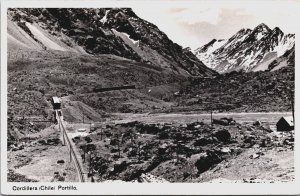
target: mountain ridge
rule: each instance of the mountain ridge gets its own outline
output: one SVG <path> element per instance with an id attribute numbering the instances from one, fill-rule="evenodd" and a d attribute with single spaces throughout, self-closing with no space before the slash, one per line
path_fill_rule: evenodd
<path id="1" fill-rule="evenodd" d="M 263 71 L 268 70 L 268 65 L 270 64 L 278 58 L 281 58 L 284 53 L 289 50 L 292 49 L 295 44 L 295 34 L 284 34 L 278 26 L 271 30 L 266 24 L 262 23 L 253 29 L 254 30 L 244 28 L 239 31 L 221 44 L 216 47 L 211 44 L 213 40 L 196 49 L 194 53 L 197 57 L 209 67 L 220 73 L 243 70 L 247 72 L 252 71 Z M 207 52 L 209 46 L 214 51 Z"/>
<path id="2" fill-rule="evenodd" d="M 71 51 L 79 53 L 85 53 L 94 55 L 101 54 L 111 54 L 137 61 L 154 65 L 187 76 L 208 76 L 214 74 L 215 72 L 206 67 L 192 52 L 184 50 L 181 46 L 171 41 L 165 33 L 159 30 L 157 26 L 138 17 L 131 8 L 101 8 L 97 9 L 79 8 L 63 8 L 59 9 L 53 8 L 38 8 L 34 9 L 20 8 L 8 9 L 9 20 L 12 25 L 17 26 L 19 31 L 22 31 L 22 36 L 28 38 L 34 47 L 53 50 Z M 16 44 L 24 43 L 23 38 L 21 39 L 15 35 L 13 28 L 8 28 L 8 33 L 12 40 Z"/>

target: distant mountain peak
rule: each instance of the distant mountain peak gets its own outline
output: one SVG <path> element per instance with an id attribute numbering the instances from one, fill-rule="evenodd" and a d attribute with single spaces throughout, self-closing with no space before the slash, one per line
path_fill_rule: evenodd
<path id="1" fill-rule="evenodd" d="M 261 30 L 269 32 L 271 30 L 266 24 L 262 23 L 260 24 L 256 27 L 255 27 L 253 31 L 257 30 Z"/>
<path id="2" fill-rule="evenodd" d="M 275 36 L 281 36 L 281 38 L 284 34 L 282 30 L 278 27 L 275 27 L 272 31 L 272 35 Z"/>
<path id="3" fill-rule="evenodd" d="M 195 51 L 196 56 L 209 67 L 221 73 L 237 70 L 254 71 L 267 70 L 271 61 L 279 57 L 292 48 L 295 42 L 295 34 L 284 34 L 278 26 L 271 30 L 265 23 L 261 23 L 252 30 L 250 29 L 244 28 L 240 30 L 226 41 L 216 44 L 218 40 L 214 39 L 196 50 Z"/>
<path id="4" fill-rule="evenodd" d="M 283 32 L 279 27 L 275 27 L 272 31 L 272 32 L 276 32 L 283 33 Z"/>
<path id="5" fill-rule="evenodd" d="M 201 47 L 197 48 L 195 51 L 195 53 L 201 53 L 211 51 L 212 53 L 214 49 L 215 50 L 221 46 L 221 45 L 225 43 L 226 40 L 222 39 L 212 39 L 211 41 Z"/>
<path id="6" fill-rule="evenodd" d="M 270 28 L 264 23 L 259 23 L 261 24 L 257 25 L 257 27 Z"/>
<path id="7" fill-rule="evenodd" d="M 236 33 L 238 34 L 242 34 L 252 31 L 251 29 L 247 28 L 243 28 Z"/>

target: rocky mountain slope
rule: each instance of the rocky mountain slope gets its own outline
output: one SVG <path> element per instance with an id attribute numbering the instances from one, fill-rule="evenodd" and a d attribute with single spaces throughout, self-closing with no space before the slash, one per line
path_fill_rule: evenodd
<path id="1" fill-rule="evenodd" d="M 274 68 L 274 62 L 272 69 L 268 66 L 274 61 L 287 61 L 284 55 L 287 51 L 294 51 L 295 39 L 295 34 L 285 34 L 277 27 L 272 30 L 266 25 L 262 23 L 252 30 L 250 29 L 242 29 L 230 38 L 225 40 L 218 40 L 214 39 L 210 42 L 199 48 L 194 51 L 195 55 L 209 67 L 220 73 L 229 72 L 235 70 L 253 71 L 274 70 L 278 69 L 281 67 L 288 65 L 288 63 L 281 63 L 278 68 Z M 290 64 L 294 64 L 294 59 L 290 58 Z"/>
<path id="2" fill-rule="evenodd" d="M 172 108 L 173 112 L 178 111 L 191 111 L 195 110 L 202 111 L 210 111 L 210 110 L 222 112 L 260 112 L 283 111 L 291 111 L 291 99 L 292 99 L 295 87 L 295 76 L 294 67 L 290 66 L 286 66 L 271 72 L 267 71 L 261 72 L 246 72 L 248 73 L 234 71 L 222 74 L 214 78 L 206 78 L 192 79 L 184 84 L 180 90 L 169 98 L 170 101 L 178 103 L 177 108 Z M 284 63 L 285 62 L 278 61 L 273 62 L 277 64 Z"/>
<path id="3" fill-rule="evenodd" d="M 107 8 L 95 9 L 23 9 L 8 9 L 8 35 L 9 49 L 21 48 L 26 50 L 30 49 L 41 50 L 55 50 L 76 52 L 82 54 L 111 54 L 140 62 L 146 63 L 178 73 L 182 75 L 201 75 L 206 76 L 215 73 L 208 68 L 189 51 L 174 43 L 161 31 L 154 25 L 140 18 L 129 8 L 117 8 L 109 9 Z"/>

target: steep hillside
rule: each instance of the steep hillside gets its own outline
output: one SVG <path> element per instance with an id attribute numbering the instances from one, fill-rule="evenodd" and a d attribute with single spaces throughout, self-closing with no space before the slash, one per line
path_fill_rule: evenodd
<path id="1" fill-rule="evenodd" d="M 29 48 L 77 52 L 82 54 L 86 53 L 91 54 L 111 54 L 140 62 L 144 62 L 158 67 L 167 69 L 183 75 L 201 75 L 205 76 L 214 74 L 214 72 L 208 68 L 189 51 L 183 50 L 183 48 L 177 44 L 172 42 L 169 38 L 154 25 L 140 18 L 129 8 L 73 9 L 59 9 L 55 8 L 51 9 L 23 9 L 8 9 L 9 20 L 8 27 L 9 42 L 10 40 L 9 48 L 14 48 L 17 46 L 21 48 Z"/>
<path id="2" fill-rule="evenodd" d="M 8 9 L 8 103 L 9 118 L 8 139 L 12 141 L 26 137 L 27 133 L 39 131 L 37 126 L 27 126 L 30 119 L 45 120 L 52 118 L 50 100 L 52 96 L 62 97 L 65 103 L 63 111 L 67 120 L 71 122 L 81 120 L 83 115 L 87 120 L 102 121 L 111 112 L 140 112 L 151 111 L 168 107 L 173 104 L 163 101 L 164 97 L 177 91 L 181 82 L 191 75 L 204 76 L 210 76 L 216 73 L 208 68 L 189 51 L 174 43 L 154 25 L 136 16 L 131 9 L 40 9 Z M 135 85 L 137 89 L 97 93 L 93 92 L 93 88 L 122 86 L 125 85 Z"/>
<path id="3" fill-rule="evenodd" d="M 294 91 L 295 86 L 294 82 L 295 80 L 294 67 L 289 66 L 270 72 L 267 71 L 263 72 L 238 72 L 234 71 L 220 75 L 214 78 L 205 78 L 193 79 L 183 85 L 180 91 L 173 95 L 170 100 L 178 103 L 178 107 L 172 111 L 181 110 L 190 111 L 194 110 L 203 111 L 209 111 L 213 110 L 221 112 L 260 112 L 283 111 L 291 111 L 291 101 Z"/>
<path id="4" fill-rule="evenodd" d="M 252 30 L 250 29 L 243 29 L 237 32 L 237 33 L 227 40 L 213 40 L 207 44 L 195 50 L 195 55 L 209 67 L 221 73 L 243 70 L 246 71 L 259 71 L 270 70 L 268 67 L 270 63 L 285 54 L 289 50 L 294 50 L 295 40 L 295 34 L 285 34 L 277 27 L 272 30 L 266 25 L 262 23 Z M 286 65 L 281 64 L 281 67 L 286 66 Z"/>
<path id="5" fill-rule="evenodd" d="M 274 71 L 279 69 L 285 66 L 295 66 L 295 46 L 292 46 L 294 47 L 288 50 L 281 56 L 277 58 L 269 64 L 268 69 L 269 70 Z"/>
<path id="6" fill-rule="evenodd" d="M 66 97 L 68 103 L 62 108 L 70 108 L 65 111 L 66 116 L 71 110 L 73 114 L 69 116 L 69 119 L 82 119 L 83 114 L 87 120 L 102 121 L 97 116 L 101 116 L 105 118 L 107 112 L 140 112 L 167 107 L 171 104 L 161 100 L 166 92 L 164 92 L 157 98 L 148 91 L 153 88 L 159 89 L 165 86 L 171 86 L 186 79 L 185 77 L 171 73 L 155 66 L 130 60 L 112 55 L 100 55 L 96 56 L 82 55 L 75 55 L 71 53 L 52 51 L 47 52 L 43 51 L 39 53 L 35 51 L 30 54 L 28 50 L 25 54 L 28 58 L 22 58 L 23 54 L 18 54 L 19 58 L 15 60 L 10 59 L 8 63 L 8 109 L 11 122 L 9 124 L 14 124 L 13 120 L 18 119 L 35 117 L 41 120 L 48 119 L 52 117 L 50 100 L 52 96 Z M 123 90 L 108 92 L 97 93 L 93 92 L 94 88 L 114 87 L 123 85 L 135 85 L 137 89 L 133 90 Z M 178 90 L 178 86 L 172 91 L 168 93 L 171 93 Z M 14 126 L 9 131 L 15 132 Z M 95 111 L 90 111 L 90 107 Z M 17 56 L 13 53 L 12 56 Z M 79 114 L 74 117 L 75 114 Z"/>

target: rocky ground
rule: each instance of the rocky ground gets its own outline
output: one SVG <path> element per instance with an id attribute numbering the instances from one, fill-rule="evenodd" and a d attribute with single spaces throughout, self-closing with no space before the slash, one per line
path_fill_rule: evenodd
<path id="1" fill-rule="evenodd" d="M 26 140 L 24 139 L 20 140 L 17 144 L 10 144 L 8 152 L 8 182 L 55 182 L 60 181 L 75 182 L 78 180 L 74 163 L 70 162 L 68 154 L 69 154 L 68 147 L 63 145 L 61 141 L 61 136 L 56 127 L 53 125 L 47 128 L 46 128 L 39 132 L 30 134 L 27 135 Z"/>
<path id="2" fill-rule="evenodd" d="M 65 121 L 71 124 L 78 123 L 84 118 L 86 122 L 112 122 L 114 112 L 123 113 L 127 119 L 139 114 L 164 112 L 175 115 L 182 112 L 210 112 L 211 110 L 235 112 L 240 111 L 290 111 L 290 91 L 294 86 L 294 72 L 287 67 L 276 72 L 234 73 L 218 76 L 214 78 L 186 78 L 160 70 L 149 65 L 110 55 L 88 56 L 46 51 L 39 53 L 33 52 L 28 59 L 21 58 L 9 60 L 8 73 L 8 175 L 10 181 L 76 181 L 73 165 L 69 165 L 65 157 L 68 152 L 63 150 L 60 142 L 48 144 L 47 139 L 59 139 L 59 134 L 50 137 L 46 134 L 36 137 L 42 130 L 46 130 L 53 125 L 50 100 L 53 95 L 62 97 L 62 107 Z M 222 125 L 216 120 L 213 130 L 206 121 L 193 121 L 169 124 L 161 119 L 159 124 L 141 122 L 112 124 L 107 123 L 89 135 L 73 138 L 82 155 L 85 148 L 99 153 L 91 157 L 91 167 L 96 181 L 117 180 L 147 182 L 157 181 L 180 182 L 208 182 L 220 178 L 250 182 L 256 179 L 276 181 L 294 180 L 292 140 L 290 136 L 279 137 L 270 132 L 269 128 L 242 123 L 229 123 L 229 125 Z M 93 88 L 98 87 L 119 86 L 125 84 L 134 84 L 138 89 L 98 93 L 93 93 Z M 86 155 L 85 168 L 89 169 L 90 155 Z M 264 147 L 268 137 L 272 139 L 271 146 Z M 243 168 L 244 175 L 236 175 L 239 168 Z M 247 172 L 254 165 L 256 174 Z M 64 160 L 64 164 L 57 164 L 58 160 Z M 40 168 L 46 167 L 46 171 L 40 172 Z M 243 160 L 247 160 L 247 164 L 241 165 Z M 240 160 L 238 164 L 233 161 Z M 131 116 L 127 116 L 130 111 Z M 275 144 L 277 139 L 279 144 Z"/>
<path id="3" fill-rule="evenodd" d="M 8 70 L 8 106 L 9 126 L 8 133 L 9 141 L 14 142 L 15 138 L 21 137 L 25 134 L 38 129 L 24 129 L 20 132 L 19 125 L 15 124 L 19 119 L 36 117 L 41 120 L 48 120 L 52 118 L 50 99 L 55 95 L 65 99 L 65 112 L 70 114 L 68 121 L 75 122 L 84 115 L 88 120 L 98 121 L 102 118 L 108 116 L 113 112 L 128 113 L 163 112 L 172 113 L 198 111 L 207 112 L 214 110 L 221 112 L 259 112 L 291 111 L 291 89 L 294 89 L 294 70 L 290 67 L 271 72 L 239 73 L 235 72 L 210 78 L 188 78 L 155 68 L 150 65 L 129 60 L 111 55 L 87 56 L 63 52 L 46 51 L 38 53 L 27 51 L 28 58 L 9 59 Z M 123 85 L 136 85 L 136 90 L 126 90 L 96 93 L 92 91 L 95 88 L 121 86 Z M 24 54 L 20 50 L 18 54 Z"/>
<path id="4" fill-rule="evenodd" d="M 273 72 L 251 72 L 247 73 L 239 72 L 233 72 L 226 74 L 220 75 L 214 78 L 194 78 L 185 83 L 180 90 L 168 98 L 171 102 L 175 100 L 178 106 L 168 110 L 173 112 L 178 111 L 189 111 L 193 110 L 204 111 L 216 110 L 222 112 L 230 111 L 233 112 L 259 112 L 282 111 L 291 111 L 291 103 L 294 96 L 294 82 L 295 78 L 294 67 L 286 67 Z"/>
<path id="5" fill-rule="evenodd" d="M 72 176 L 73 166 L 69 165 L 64 156 L 69 152 L 61 150 L 61 143 L 51 144 L 41 142 L 49 139 L 47 134 L 35 137 L 41 130 L 45 130 L 53 124 L 52 122 L 37 122 L 52 119 L 50 99 L 54 95 L 61 96 L 64 119 L 70 124 L 78 123 L 84 118 L 86 122 L 112 122 L 115 117 L 112 112 L 124 113 L 123 117 L 129 118 L 146 112 L 155 114 L 162 112 L 175 115 L 182 112 L 210 112 L 211 110 L 235 112 L 240 111 L 290 111 L 289 89 L 293 89 L 294 71 L 287 68 L 275 72 L 233 73 L 219 76 L 215 78 L 186 78 L 159 71 L 150 66 L 110 55 L 94 56 L 75 56 L 65 53 L 35 53 L 26 61 L 22 59 L 9 61 L 8 74 L 8 148 L 9 169 L 8 174 L 10 181 L 76 181 L 76 176 Z M 160 181 L 167 182 L 209 182 L 217 179 L 251 182 L 256 180 L 283 181 L 294 179 L 292 139 L 289 135 L 279 137 L 269 131 L 267 124 L 255 126 L 251 124 L 233 122 L 228 125 L 220 125 L 220 121 L 216 121 L 213 130 L 207 121 L 193 121 L 169 124 L 160 119 L 160 124 L 139 122 L 132 123 L 106 124 L 87 136 L 80 136 L 73 139 L 82 155 L 86 147 L 98 154 L 92 154 L 91 167 L 96 181 L 116 180 L 146 182 Z M 127 90 L 111 92 L 93 93 L 92 89 L 99 84 L 103 87 L 118 86 L 124 84 L 133 84 L 137 86 L 137 90 Z M 90 155 L 86 155 L 85 168 L 89 169 Z M 37 176 L 39 169 L 44 167 L 49 168 Z M 64 165 L 57 164 L 58 160 L 65 160 Z M 256 166 L 253 174 L 247 171 Z M 218 136 L 225 133 L 225 140 Z M 264 145 L 270 137 L 272 142 Z M 237 175 L 240 170 L 244 175 Z M 44 160 L 51 164 L 46 166 Z M 132 69 L 138 65 L 140 69 Z M 58 133 L 54 138 L 60 138 Z M 131 111 L 131 117 L 127 116 Z"/>
<path id="6" fill-rule="evenodd" d="M 9 9 L 8 14 L 8 119 L 8 181 L 76 181 L 74 166 L 67 160 L 68 150 L 60 141 L 60 134 L 54 126 L 52 108 L 50 101 L 54 95 L 62 99 L 62 111 L 69 133 L 82 156 L 85 166 L 98 182 L 116 180 L 142 182 L 210 182 L 219 179 L 231 181 L 285 181 L 294 179 L 293 156 L 293 134 L 282 134 L 271 131 L 268 123 L 263 122 L 251 123 L 237 122 L 229 117 L 221 119 L 216 117 L 212 128 L 208 122 L 199 120 L 176 123 L 159 122 L 149 123 L 125 119 L 125 122 L 113 123 L 116 119 L 115 113 L 121 113 L 127 118 L 148 113 L 164 113 L 176 115 L 185 112 L 209 113 L 213 110 L 218 112 L 259 112 L 291 111 L 291 103 L 294 86 L 294 67 L 290 66 L 271 72 L 266 71 L 253 73 L 233 72 L 220 75 L 209 69 L 189 51 L 174 43 L 154 25 L 137 17 L 131 9 Z M 94 88 L 108 88 L 125 85 L 134 85 L 136 89 L 105 92 L 95 92 Z M 84 125 L 78 122 L 85 121 L 84 127 L 89 130 L 89 122 L 98 122 L 95 131 L 78 134 L 77 130 Z"/>
<path id="7" fill-rule="evenodd" d="M 170 182 L 209 182 L 219 180 L 224 182 L 228 181 L 261 182 L 289 181 L 294 179 L 293 151 L 294 141 L 293 133 L 284 133 L 274 132 L 266 125 L 258 121 L 253 124 L 237 123 L 232 119 L 228 118 L 214 119 L 213 129 L 209 124 L 198 121 L 186 124 L 147 124 L 135 121 L 127 123 L 111 125 L 109 124 L 92 131 L 89 135 L 82 136 L 78 135 L 73 137 L 73 140 L 85 160 L 85 166 L 90 172 L 94 179 L 98 182 L 116 180 L 146 182 L 151 180 L 144 180 L 145 176 L 149 175 L 152 176 L 152 181 L 158 181 L 162 180 Z M 76 129 L 69 128 L 69 131 L 74 132 Z"/>

